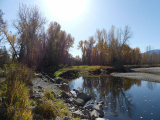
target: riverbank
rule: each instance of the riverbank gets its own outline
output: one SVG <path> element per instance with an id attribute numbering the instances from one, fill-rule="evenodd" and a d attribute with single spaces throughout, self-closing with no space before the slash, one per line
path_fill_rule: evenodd
<path id="1" fill-rule="evenodd" d="M 68 71 L 78 71 L 76 72 L 85 71 L 92 72 L 97 70 L 104 69 L 112 69 L 115 67 L 111 66 L 90 66 L 85 65 L 81 66 L 73 66 L 60 69 L 53 74 L 57 77 L 59 77 Z"/>
<path id="2" fill-rule="evenodd" d="M 110 74 L 113 76 L 116 77 L 122 77 L 134 79 L 147 81 L 154 82 L 159 82 L 160 84 L 160 67 L 152 67 L 148 68 L 138 68 L 130 69 L 135 72 L 123 73 L 114 73 L 116 72 Z"/>
<path id="3" fill-rule="evenodd" d="M 117 68 L 113 66 L 71 66 L 73 67 L 64 68 L 60 69 L 54 73 L 54 76 L 62 78 L 64 80 L 71 80 L 81 76 L 90 77 L 95 77 L 99 76 L 103 74 L 104 75 L 109 75 L 114 72 L 130 72 L 130 69 L 122 67 L 123 68 Z"/>

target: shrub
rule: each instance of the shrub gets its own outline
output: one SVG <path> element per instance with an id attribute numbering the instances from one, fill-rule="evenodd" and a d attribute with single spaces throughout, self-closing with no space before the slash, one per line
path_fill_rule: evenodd
<path id="1" fill-rule="evenodd" d="M 19 65 L 12 65 L 9 70 L 7 78 L 7 88 L 6 93 L 5 95 L 7 99 L 6 98 L 7 112 L 7 119 L 12 120 L 28 120 L 32 119 L 32 112 L 30 108 L 31 100 L 30 102 L 29 95 L 29 90 L 27 86 L 30 82 L 31 75 L 29 70 L 30 69 L 25 66 Z"/>
<path id="2" fill-rule="evenodd" d="M 54 100 L 55 98 L 54 93 L 53 95 L 51 91 L 47 91 L 46 93 L 45 91 L 44 97 L 45 97 L 49 100 Z"/>
<path id="3" fill-rule="evenodd" d="M 47 91 L 46 93 L 45 91 L 44 98 L 43 102 L 39 103 L 36 107 L 36 113 L 40 114 L 45 118 L 55 118 L 56 116 L 65 117 L 65 116 L 70 114 L 70 111 L 69 113 L 68 108 L 62 100 L 57 99 L 51 91 Z"/>
<path id="4" fill-rule="evenodd" d="M 26 84 L 27 85 L 29 85 L 31 83 L 31 79 L 33 76 L 33 71 L 26 66 L 25 65 L 17 64 L 11 64 L 8 69 L 7 82 L 11 83 L 11 84 L 16 80 L 17 80 Z"/>
<path id="5" fill-rule="evenodd" d="M 16 119 L 23 120 L 21 119 L 25 120 L 28 120 L 32 118 L 32 113 L 30 107 L 29 109 L 31 102 L 29 99 L 29 94 L 28 89 L 23 82 L 22 84 L 21 82 L 16 80 L 12 86 L 9 86 L 8 85 L 6 94 L 7 98 L 6 102 L 7 104 L 7 115 L 8 119 L 14 120 Z"/>
<path id="6" fill-rule="evenodd" d="M 59 113 L 54 103 L 50 100 L 46 101 L 41 102 L 43 103 L 38 104 L 36 108 L 36 112 L 46 118 L 55 118 L 58 114 Z"/>

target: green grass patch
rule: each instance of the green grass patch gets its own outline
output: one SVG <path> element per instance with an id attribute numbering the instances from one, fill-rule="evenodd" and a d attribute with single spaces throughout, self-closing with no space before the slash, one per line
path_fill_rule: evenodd
<path id="1" fill-rule="evenodd" d="M 70 70 L 81 71 L 93 71 L 104 68 L 105 69 L 110 68 L 114 68 L 111 66 L 89 66 L 85 65 L 83 66 L 73 66 L 65 68 L 60 69 L 53 74 L 57 77 L 58 77 L 62 74 Z"/>

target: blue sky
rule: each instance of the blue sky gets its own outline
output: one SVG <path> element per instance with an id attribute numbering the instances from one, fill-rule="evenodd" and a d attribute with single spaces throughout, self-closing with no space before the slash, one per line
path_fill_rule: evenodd
<path id="1" fill-rule="evenodd" d="M 61 24 L 62 29 L 71 34 L 75 39 L 74 49 L 73 47 L 70 52 L 73 56 L 81 54 L 80 50 L 77 50 L 77 45 L 80 40 L 87 40 L 90 36 L 95 35 L 96 29 L 100 29 L 104 28 L 108 31 L 113 24 L 116 28 L 121 28 L 123 29 L 126 25 L 130 26 L 134 36 L 130 40 L 128 44 L 133 48 L 138 47 L 141 49 L 141 52 L 145 52 L 148 45 L 151 45 L 152 49 L 160 49 L 159 43 L 160 39 L 159 35 L 160 33 L 160 1 L 158 0 L 119 0 L 69 0 L 68 3 L 62 1 L 58 2 L 55 0 L 0 0 L 0 9 L 5 13 L 4 18 L 8 22 L 9 28 L 14 33 L 14 29 L 12 23 L 17 17 L 19 6 L 19 4 L 23 3 L 29 5 L 37 5 L 40 9 L 43 15 L 47 19 L 48 23 L 52 21 L 56 21 Z M 67 9 L 69 13 L 67 13 Z M 73 4 L 69 3 L 72 2 Z"/>

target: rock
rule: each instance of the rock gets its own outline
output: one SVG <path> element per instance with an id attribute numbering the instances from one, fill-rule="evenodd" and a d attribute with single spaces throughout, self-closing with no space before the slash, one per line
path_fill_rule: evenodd
<path id="1" fill-rule="evenodd" d="M 90 114 L 92 120 L 96 120 L 94 119 L 99 118 L 100 114 L 97 110 L 93 110 Z"/>
<path id="2" fill-rule="evenodd" d="M 97 118 L 94 120 L 106 120 L 108 119 L 101 118 Z"/>
<path id="3" fill-rule="evenodd" d="M 89 116 L 89 111 L 87 110 L 82 110 L 82 113 L 85 115 Z"/>
<path id="4" fill-rule="evenodd" d="M 79 111 L 76 111 L 72 113 L 72 117 L 78 118 L 76 117 L 83 119 L 89 119 L 89 116 L 83 114 L 82 111 L 78 110 Z"/>
<path id="5" fill-rule="evenodd" d="M 39 89 L 43 89 L 43 87 L 42 86 L 38 86 Z"/>
<path id="6" fill-rule="evenodd" d="M 99 117 L 103 118 L 104 116 L 104 111 L 102 110 L 96 110 L 100 113 Z"/>
<path id="7" fill-rule="evenodd" d="M 47 75 L 43 75 L 49 80 L 52 79 Z"/>
<path id="8" fill-rule="evenodd" d="M 102 109 L 102 104 L 97 104 L 99 105 L 95 105 L 94 104 L 93 109 L 98 110 L 102 110 L 103 108 Z"/>
<path id="9" fill-rule="evenodd" d="M 76 91 L 70 91 L 71 95 L 71 97 L 77 97 L 77 95 Z"/>
<path id="10" fill-rule="evenodd" d="M 70 112 L 71 111 L 75 111 L 76 109 L 74 106 L 73 107 L 69 107 Z"/>
<path id="11" fill-rule="evenodd" d="M 62 91 L 60 97 L 63 98 L 69 98 L 68 94 L 66 94 L 66 93 Z"/>
<path id="12" fill-rule="evenodd" d="M 44 82 L 48 82 L 48 80 L 44 80 Z"/>
<path id="13" fill-rule="evenodd" d="M 39 93 L 34 93 L 32 97 L 36 99 L 43 97 L 44 95 L 45 94 L 41 93 L 37 92 Z"/>
<path id="14" fill-rule="evenodd" d="M 104 117 L 104 113 L 103 110 L 93 110 L 90 114 L 92 120 L 96 119 L 97 118 L 103 118 Z"/>
<path id="15" fill-rule="evenodd" d="M 103 106 L 104 102 L 105 101 L 99 101 L 101 102 L 97 102 L 97 104 L 102 104 Z"/>
<path id="16" fill-rule="evenodd" d="M 88 103 L 90 104 L 94 104 L 94 100 L 92 100 Z"/>
<path id="17" fill-rule="evenodd" d="M 56 79 L 55 77 L 56 84 L 60 84 L 62 81 L 63 80 L 57 77 Z"/>
<path id="18" fill-rule="evenodd" d="M 90 104 L 83 107 L 85 109 L 92 110 L 93 108 L 93 104 Z"/>
<path id="19" fill-rule="evenodd" d="M 56 83 L 56 82 L 54 79 L 50 79 L 51 84 L 52 83 Z"/>
<path id="20" fill-rule="evenodd" d="M 64 119 L 58 116 L 54 119 L 57 120 L 62 120 Z"/>
<path id="21" fill-rule="evenodd" d="M 78 98 L 74 100 L 73 99 L 74 104 L 78 105 L 79 106 L 83 106 L 84 104 L 84 100 L 79 98 Z"/>
<path id="22" fill-rule="evenodd" d="M 71 120 L 71 118 L 67 116 L 66 116 L 62 119 L 65 120 Z"/>
<path id="23" fill-rule="evenodd" d="M 70 86 L 66 83 L 62 83 L 63 86 Z"/>
<path id="24" fill-rule="evenodd" d="M 77 97 L 84 100 L 84 102 L 86 102 L 90 100 L 91 98 L 91 96 L 86 94 L 82 92 L 80 93 L 78 93 Z"/>
<path id="25" fill-rule="evenodd" d="M 76 92 L 77 95 L 79 92 L 79 91 L 75 89 L 72 90 Z"/>
<path id="26" fill-rule="evenodd" d="M 91 113 L 91 116 L 96 118 L 99 117 L 103 117 L 104 115 L 102 104 L 96 104 L 98 105 L 94 105 L 93 108 L 94 109 Z"/>

